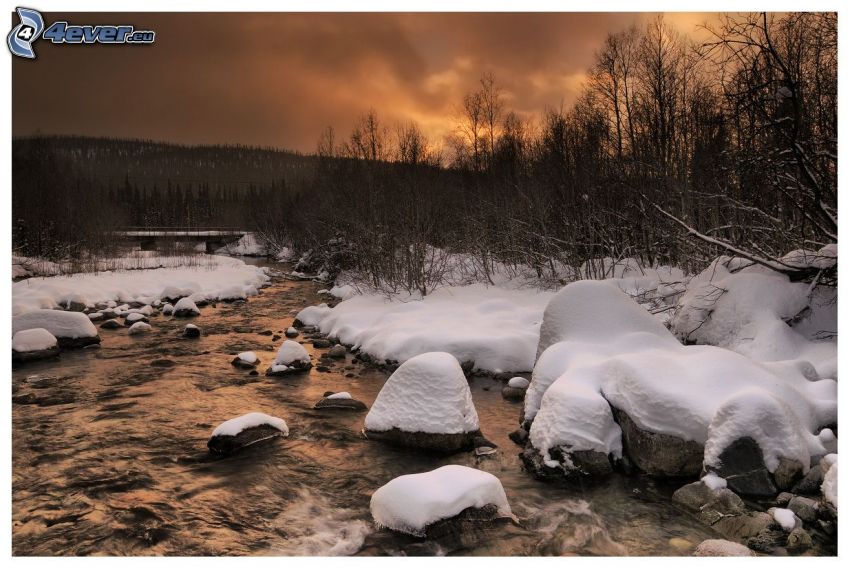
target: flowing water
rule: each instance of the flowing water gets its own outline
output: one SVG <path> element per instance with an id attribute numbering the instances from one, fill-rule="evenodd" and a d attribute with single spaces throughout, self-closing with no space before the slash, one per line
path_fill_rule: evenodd
<path id="1" fill-rule="evenodd" d="M 363 413 L 312 410 L 325 391 L 347 391 L 370 406 L 388 375 L 347 358 L 325 373 L 312 369 L 308 375 L 281 379 L 262 375 L 280 343 L 268 335 L 286 330 L 299 308 L 319 302 L 316 283 L 277 279 L 249 302 L 206 307 L 193 322 L 204 330 L 201 339 L 183 339 L 180 334 L 187 320 L 155 316 L 151 334 L 130 337 L 125 330 L 102 330 L 102 347 L 62 353 L 61 360 L 24 365 L 13 371 L 13 552 L 17 555 L 319 555 L 345 554 L 600 555 L 688 555 L 701 540 L 720 536 L 670 504 L 672 489 L 646 478 L 615 476 L 601 485 L 573 488 L 537 481 L 522 470 L 518 448 L 507 437 L 516 427 L 521 404 L 502 400 L 499 382 L 481 376 L 469 382 L 484 434 L 500 446 L 498 454 L 478 459 L 468 452 L 442 458 L 362 439 Z M 429 470 L 451 462 L 490 471 L 501 480 L 519 524 L 500 525 L 483 533 L 476 544 L 455 550 L 374 528 L 368 508 L 372 492 L 395 476 Z M 205 447 L 211 430 L 221 421 L 256 410 L 286 419 L 291 436 L 250 447 L 229 458 L 212 458 Z M 234 353 L 254 350 L 262 360 L 258 377 L 229 365 Z M 321 351 L 304 344 L 315 360 Z"/>

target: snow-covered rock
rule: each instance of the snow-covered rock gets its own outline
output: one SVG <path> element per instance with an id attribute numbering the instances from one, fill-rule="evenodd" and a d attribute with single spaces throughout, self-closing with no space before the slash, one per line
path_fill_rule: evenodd
<path id="1" fill-rule="evenodd" d="M 201 335 L 201 331 L 199 327 L 193 324 L 187 324 L 184 328 L 183 333 L 183 337 L 190 338 L 199 338 Z"/>
<path id="2" fill-rule="evenodd" d="M 365 433 L 368 438 L 384 440 L 398 444 L 448 452 L 472 447 L 474 436 L 479 432 L 479 422 L 467 381 L 456 358 L 446 352 L 432 352 L 416 356 L 403 363 L 388 379 L 382 388 L 365 419 Z"/>
<path id="3" fill-rule="evenodd" d="M 182 298 L 174 305 L 173 315 L 177 317 L 190 317 L 199 315 L 200 311 L 195 301 L 194 301 L 191 296 Z"/>
<path id="4" fill-rule="evenodd" d="M 19 362 L 23 362 L 49 358 L 58 355 L 59 351 L 58 341 L 48 330 L 41 328 L 32 328 L 15 333 L 12 340 L 12 355 L 13 361 Z"/>
<path id="5" fill-rule="evenodd" d="M 258 412 L 253 412 L 226 421 L 214 429 L 208 442 L 208 447 L 210 451 L 216 454 L 228 455 L 242 448 L 277 437 L 285 437 L 289 435 L 289 428 L 283 419 Z"/>
<path id="6" fill-rule="evenodd" d="M 682 346 L 659 322 L 609 282 L 581 281 L 567 285 L 547 307 L 541 329 L 541 350 L 525 400 L 524 418 L 530 423 L 529 440 L 544 464 L 550 468 L 579 469 L 572 458 L 579 450 L 619 459 L 624 451 L 638 467 L 662 476 L 696 475 L 699 471 L 702 448 L 711 439 L 706 464 L 714 464 L 719 451 L 733 441 L 749 437 L 764 445 L 761 449 L 768 472 L 773 473 L 783 458 L 800 461 L 804 473 L 808 469 L 809 457 L 826 454 L 818 435 L 820 426 L 834 423 L 837 415 L 837 384 L 832 380 L 815 380 L 800 366 L 764 366 L 732 351 L 710 346 Z M 748 418 L 748 411 L 777 426 L 776 434 L 767 433 L 758 422 Z"/>
<path id="7" fill-rule="evenodd" d="M 286 329 L 285 334 L 286 338 L 294 338 L 298 336 L 299 335 L 299 331 L 295 328 L 291 326 Z"/>
<path id="8" fill-rule="evenodd" d="M 838 491 L 838 468 L 837 455 L 832 455 L 836 457 L 836 459 L 829 467 L 824 477 L 821 489 L 825 500 L 837 508 L 838 506 L 838 499 L 837 495 Z"/>
<path id="9" fill-rule="evenodd" d="M 162 306 L 161 313 L 164 315 L 169 316 L 167 315 L 172 315 L 174 311 L 174 306 L 170 303 L 166 303 Z"/>
<path id="10" fill-rule="evenodd" d="M 471 468 L 457 465 L 448 465 L 429 472 L 399 476 L 374 492 L 370 504 L 370 509 L 376 525 L 416 536 L 427 536 L 429 527 L 437 522 L 455 517 L 468 508 L 481 509 L 490 507 L 494 517 L 511 517 L 512 513 L 501 482 L 492 474 Z"/>
<path id="11" fill-rule="evenodd" d="M 353 398 L 349 392 L 346 391 L 333 393 L 329 392 L 318 402 L 314 406 L 315 409 L 334 409 L 360 411 L 364 411 L 368 408 L 364 403 Z"/>
<path id="12" fill-rule="evenodd" d="M 233 366 L 245 369 L 253 369 L 261 362 L 255 352 L 250 351 L 248 352 L 243 352 L 238 354 L 231 362 Z"/>
<path id="13" fill-rule="evenodd" d="M 312 366 L 309 354 L 305 348 L 300 344 L 291 340 L 285 340 L 279 349 L 272 364 L 268 369 L 266 374 L 271 376 L 282 375 L 287 375 L 292 373 L 308 371 Z"/>
<path id="14" fill-rule="evenodd" d="M 790 509 L 780 508 L 771 508 L 769 513 L 773 515 L 774 520 L 787 532 L 789 532 L 802 524 L 798 517 Z"/>
<path id="15" fill-rule="evenodd" d="M 138 321 L 140 322 L 136 322 L 129 327 L 128 332 L 129 335 L 137 335 L 146 333 L 151 331 L 152 327 L 146 322 Z"/>
<path id="16" fill-rule="evenodd" d="M 222 301 L 227 301 L 244 300 L 248 296 L 244 286 L 235 285 L 224 289 L 218 294 L 217 298 Z"/>
<path id="17" fill-rule="evenodd" d="M 94 325 L 85 314 L 78 312 L 71 312 L 56 310 L 34 310 L 12 317 L 12 331 L 13 335 L 20 331 L 37 328 L 43 328 L 56 338 L 61 348 L 70 348 L 81 347 L 100 342 L 100 338 Z"/>
<path id="18" fill-rule="evenodd" d="M 240 239 L 221 248 L 216 251 L 217 254 L 244 256 L 268 256 L 269 252 L 266 244 L 259 240 L 254 233 L 245 233 Z"/>
<path id="19" fill-rule="evenodd" d="M 140 322 L 147 322 L 148 320 L 144 314 L 140 312 L 134 312 L 127 314 L 125 321 L 129 324 Z"/>
<path id="20" fill-rule="evenodd" d="M 504 398 L 510 400 L 522 400 L 525 396 L 528 387 L 530 383 L 528 380 L 522 377 L 512 377 L 502 389 L 501 393 Z"/>

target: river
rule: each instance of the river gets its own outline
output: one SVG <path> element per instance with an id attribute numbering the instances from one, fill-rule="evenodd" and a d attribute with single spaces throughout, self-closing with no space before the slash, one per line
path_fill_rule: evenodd
<path id="1" fill-rule="evenodd" d="M 62 353 L 60 360 L 29 364 L 13 370 L 13 517 L 13 554 L 18 555 L 295 555 L 363 554 L 574 555 L 688 555 L 701 540 L 721 537 L 669 503 L 674 487 L 643 477 L 615 476 L 602 484 L 575 489 L 538 481 L 522 470 L 518 448 L 507 437 L 516 427 L 521 405 L 502 400 L 499 381 L 479 376 L 469 382 L 484 434 L 500 446 L 498 454 L 478 459 L 469 452 L 441 458 L 362 439 L 363 413 L 336 413 L 311 409 L 326 391 L 347 391 L 370 406 L 388 375 L 349 359 L 322 373 L 314 368 L 303 377 L 269 378 L 262 374 L 282 340 L 272 341 L 269 331 L 279 335 L 302 307 L 320 302 L 317 283 L 276 278 L 249 302 L 205 307 L 193 322 L 204 330 L 202 338 L 190 341 L 180 334 L 187 320 L 155 315 L 148 335 L 128 336 L 125 330 L 102 330 L 102 347 Z M 481 533 L 464 548 L 455 549 L 375 529 L 368 509 L 372 492 L 396 476 L 429 470 L 449 463 L 478 467 L 499 477 L 519 524 L 503 525 Z M 251 447 L 229 458 L 212 458 L 205 447 L 211 431 L 220 422 L 254 410 L 285 418 L 291 436 Z M 229 365 L 234 353 L 254 350 L 262 361 L 257 377 Z M 252 261 L 279 270 L 281 264 Z M 316 357 L 323 351 L 304 345 Z"/>

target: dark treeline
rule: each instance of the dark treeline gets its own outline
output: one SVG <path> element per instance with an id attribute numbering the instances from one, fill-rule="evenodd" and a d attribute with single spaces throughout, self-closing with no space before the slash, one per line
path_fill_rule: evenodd
<path id="1" fill-rule="evenodd" d="M 316 155 L 310 157 L 259 149 L 218 147 L 189 148 L 124 141 L 79 142 L 72 156 L 86 167 L 67 167 L 69 150 L 49 168 L 76 197 L 85 179 L 93 182 L 81 192 L 98 196 L 112 208 L 104 217 L 130 224 L 249 224 L 272 244 L 312 251 L 356 272 L 377 288 L 427 291 L 442 281 L 448 252 L 467 252 L 479 277 L 487 279 L 496 264 L 535 268 L 541 279 L 553 278 L 589 259 L 636 257 L 647 263 L 669 263 L 695 269 L 719 254 L 733 254 L 804 279 L 780 257 L 794 248 L 816 249 L 837 239 L 837 15 L 798 13 L 781 16 L 758 14 L 729 16 L 713 27 L 710 42 L 696 46 L 660 19 L 609 35 L 599 49 L 582 93 L 572 108 L 549 108 L 536 118 L 513 113 L 495 76 L 487 72 L 476 89 L 458 102 L 457 128 L 442 146 L 428 139 L 416 124 L 385 125 L 378 110 L 369 110 L 348 134 L 340 136 L 330 127 L 320 134 Z M 26 220 L 18 205 L 19 184 L 39 184 L 17 172 L 33 153 L 18 156 L 19 140 L 15 146 L 15 217 Z M 111 146 L 109 157 L 92 160 L 85 144 Z M 88 210 L 84 198 L 71 208 Z M 25 247 L 16 232 L 15 247 Z"/>

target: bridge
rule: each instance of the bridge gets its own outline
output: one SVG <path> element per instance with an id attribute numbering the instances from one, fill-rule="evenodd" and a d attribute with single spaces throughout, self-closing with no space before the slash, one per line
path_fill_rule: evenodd
<path id="1" fill-rule="evenodd" d="M 211 253 L 222 247 L 238 240 L 246 234 L 246 230 L 230 227 L 126 227 L 112 233 L 116 237 L 125 241 L 139 243 L 143 251 L 156 250 L 159 243 L 178 242 L 205 243 L 206 252 Z"/>

